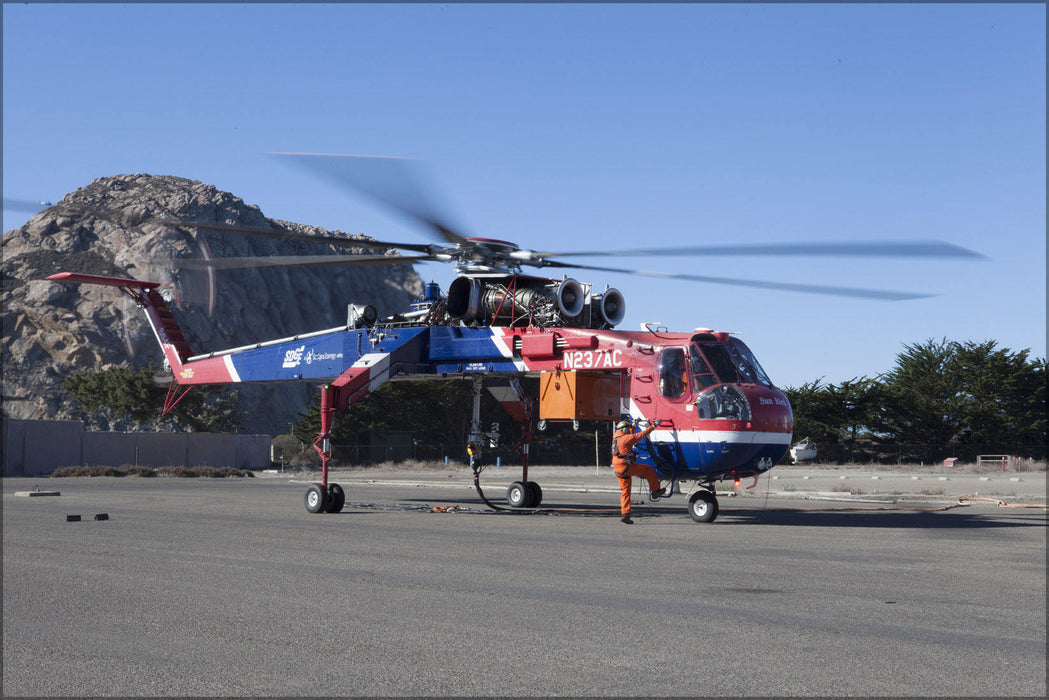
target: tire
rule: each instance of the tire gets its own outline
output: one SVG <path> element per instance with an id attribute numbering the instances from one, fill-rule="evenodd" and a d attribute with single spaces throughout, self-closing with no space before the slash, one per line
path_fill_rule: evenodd
<path id="1" fill-rule="evenodd" d="M 541 504 L 543 496 L 542 490 L 538 483 L 531 481 L 525 483 L 525 487 L 529 492 L 528 502 L 526 507 L 535 508 Z"/>
<path id="2" fill-rule="evenodd" d="M 719 508 L 717 500 L 715 495 L 709 491 L 705 490 L 700 490 L 691 495 L 689 499 L 689 514 L 692 519 L 697 522 L 713 522 L 718 514 Z"/>
<path id="3" fill-rule="evenodd" d="M 514 481 L 507 489 L 506 499 L 509 505 L 514 508 L 526 507 L 530 497 L 530 492 L 526 485 L 518 481 Z"/>
<path id="4" fill-rule="evenodd" d="M 310 485 L 305 492 L 305 505 L 308 512 L 313 513 L 320 513 L 325 512 L 329 504 L 329 497 L 325 488 L 320 484 L 315 483 Z"/>
<path id="5" fill-rule="evenodd" d="M 341 512 L 345 503 L 345 493 L 342 487 L 338 484 L 329 484 L 328 496 L 329 500 L 329 504 L 326 512 L 335 513 Z"/>

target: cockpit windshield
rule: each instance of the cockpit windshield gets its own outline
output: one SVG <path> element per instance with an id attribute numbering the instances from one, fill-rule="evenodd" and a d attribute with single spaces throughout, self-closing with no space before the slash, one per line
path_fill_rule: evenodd
<path id="1" fill-rule="evenodd" d="M 707 359 L 718 380 L 723 383 L 738 383 L 740 379 L 734 362 L 727 352 L 724 345 L 718 342 L 701 342 L 692 346 L 698 348 Z"/>
<path id="2" fill-rule="evenodd" d="M 694 387 L 694 390 L 697 394 L 710 387 L 718 383 L 718 379 L 710 368 L 706 360 L 697 346 L 693 344 L 689 350 L 689 358 Z"/>
<path id="3" fill-rule="evenodd" d="M 695 388 L 698 392 L 718 382 L 725 383 L 750 383 L 772 386 L 771 382 L 747 346 L 737 339 L 732 338 L 729 344 L 715 341 L 703 341 L 693 342 L 690 349 L 690 357 Z"/>
<path id="4" fill-rule="evenodd" d="M 754 381 L 765 386 L 773 387 L 773 384 L 749 348 L 740 340 L 733 337 L 731 340 L 730 350 L 737 354 L 739 362 L 746 365 L 749 369 Z"/>

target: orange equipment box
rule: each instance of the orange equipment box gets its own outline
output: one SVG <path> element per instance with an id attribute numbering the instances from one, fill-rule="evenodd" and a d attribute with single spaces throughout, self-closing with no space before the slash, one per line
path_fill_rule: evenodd
<path id="1" fill-rule="evenodd" d="M 577 420 L 614 421 L 619 419 L 621 408 L 621 395 L 629 395 L 629 377 L 618 372 L 558 371 L 540 372 L 540 419 L 553 420 Z"/>

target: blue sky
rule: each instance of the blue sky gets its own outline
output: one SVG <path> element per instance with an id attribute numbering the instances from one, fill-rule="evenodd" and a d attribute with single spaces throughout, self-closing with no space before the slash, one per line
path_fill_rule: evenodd
<path id="1" fill-rule="evenodd" d="M 940 239 L 982 252 L 986 261 L 907 261 L 882 259 L 604 258 L 580 262 L 702 275 L 929 292 L 934 299 L 880 302 L 580 271 L 579 280 L 618 287 L 627 299 L 626 330 L 654 320 L 680 331 L 703 327 L 739 332 L 780 386 L 872 376 L 890 369 L 904 345 L 930 339 L 985 340 L 1046 355 L 1046 21 L 1044 5 L 748 5 L 356 5 L 3 5 L 3 185 L 5 198 L 54 201 L 98 177 L 139 172 L 184 176 L 228 190 L 271 217 L 365 233 L 384 240 L 425 241 L 425 233 L 370 201 L 310 176 L 266 154 L 281 151 L 394 155 L 419 158 L 452 218 L 467 234 L 509 240 L 533 249 L 580 250 L 742 243 Z M 430 263 L 416 268 L 426 281 L 451 282 L 452 269 Z M 28 214 L 4 210 L 4 231 L 22 224 Z"/>

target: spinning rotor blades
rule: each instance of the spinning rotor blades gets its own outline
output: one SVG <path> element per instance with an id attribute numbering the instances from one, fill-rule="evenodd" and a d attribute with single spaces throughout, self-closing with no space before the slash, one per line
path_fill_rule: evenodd
<path id="1" fill-rule="evenodd" d="M 266 229 L 257 227 L 237 226 L 215 223 L 171 220 L 157 220 L 152 223 L 179 228 L 188 228 L 254 235 L 289 240 L 296 240 L 314 243 L 325 243 L 336 246 L 394 250 L 402 249 L 429 254 L 435 246 L 424 244 L 398 243 L 315 234 L 300 233 L 281 229 Z"/>
<path id="2" fill-rule="evenodd" d="M 555 267 L 614 272 L 642 276 L 685 280 L 709 283 L 815 294 L 891 301 L 910 300 L 930 297 L 934 295 L 915 293 L 833 286 L 787 283 L 745 279 L 628 269 L 582 265 L 574 265 L 550 262 Z"/>
<path id="3" fill-rule="evenodd" d="M 275 156 L 288 160 L 305 170 L 337 184 L 350 187 L 408 216 L 428 228 L 447 243 L 458 245 L 466 243 L 466 239 L 450 227 L 437 213 L 435 206 L 428 200 L 427 191 L 420 183 L 421 176 L 418 169 L 412 165 L 415 161 L 395 157 L 300 153 L 270 153 Z"/>
<path id="4" fill-rule="evenodd" d="M 294 256 L 229 257 L 206 260 L 182 259 L 178 262 L 182 267 L 192 269 L 236 269 L 283 266 L 366 265 L 394 265 L 437 260 L 431 256 L 348 255 L 302 255 Z"/>
<path id="5" fill-rule="evenodd" d="M 933 240 L 917 241 L 872 241 L 847 243 L 821 243 L 749 244 L 729 246 L 707 246 L 604 251 L 553 252 L 532 253 L 539 258 L 581 256 L 592 257 L 615 256 L 795 256 L 883 257 L 894 258 L 958 258 L 985 259 L 984 255 L 949 243 Z"/>
<path id="6" fill-rule="evenodd" d="M 39 212 L 48 207 L 53 206 L 51 202 L 26 200 L 26 199 L 9 198 L 5 197 L 3 200 L 3 209 L 13 211 L 25 211 L 34 213 Z"/>
<path id="7" fill-rule="evenodd" d="M 986 259 L 982 254 L 948 243 L 932 240 L 867 241 L 831 243 L 803 242 L 557 252 L 535 251 L 491 239 L 466 238 L 449 225 L 430 200 L 415 160 L 401 158 L 305 153 L 271 153 L 335 184 L 349 187 L 414 220 L 444 244 L 402 244 L 210 224 L 167 223 L 223 231 L 253 233 L 359 248 L 412 251 L 420 255 L 321 255 L 215 259 L 208 263 L 191 263 L 223 269 L 287 265 L 398 264 L 433 261 L 456 262 L 459 273 L 490 272 L 517 274 L 523 266 L 581 269 L 765 289 L 878 300 L 907 300 L 933 296 L 928 294 L 871 289 L 746 279 L 635 269 L 629 269 L 569 263 L 558 259 L 577 257 L 655 257 L 774 256 L 938 259 Z"/>

